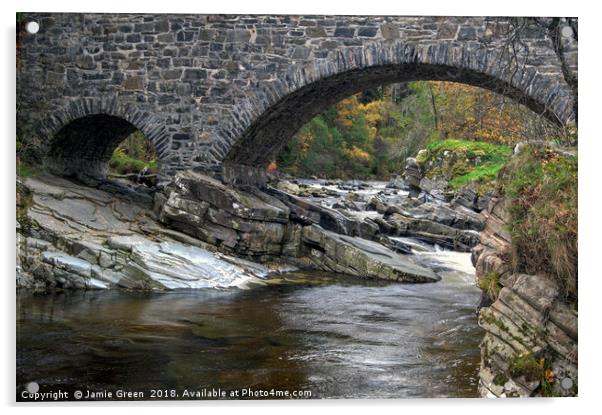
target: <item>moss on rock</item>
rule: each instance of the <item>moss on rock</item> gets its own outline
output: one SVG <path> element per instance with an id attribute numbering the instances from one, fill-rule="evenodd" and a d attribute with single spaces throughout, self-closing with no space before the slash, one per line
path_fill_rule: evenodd
<path id="1" fill-rule="evenodd" d="M 457 190 L 469 185 L 473 186 L 478 194 L 485 194 L 493 190 L 496 176 L 512 154 L 512 150 L 509 146 L 484 142 L 455 139 L 447 139 L 431 142 L 425 150 L 421 150 L 416 157 L 416 162 L 421 165 L 426 177 L 430 179 L 443 179 L 447 181 L 452 189 Z"/>

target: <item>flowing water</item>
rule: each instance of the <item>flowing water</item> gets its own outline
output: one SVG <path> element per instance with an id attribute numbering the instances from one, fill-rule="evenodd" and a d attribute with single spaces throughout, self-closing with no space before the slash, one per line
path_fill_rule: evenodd
<path id="1" fill-rule="evenodd" d="M 476 288 L 468 254 L 443 251 L 426 246 L 422 252 L 416 251 L 422 262 L 435 268 L 443 277 L 442 281 L 431 284 L 401 284 L 321 274 L 294 273 L 275 276 L 264 285 L 246 289 L 207 289 L 153 293 L 119 291 L 77 292 L 49 295 L 17 294 L 17 400 L 28 382 L 36 381 L 41 391 L 87 391 L 124 390 L 144 393 L 143 398 L 150 398 L 153 392 L 182 399 L 184 390 L 202 391 L 220 388 L 229 391 L 264 391 L 268 398 L 280 397 L 269 393 L 309 391 L 312 398 L 477 397 L 478 344 L 482 335 L 477 325 L 475 311 L 480 291 Z"/>

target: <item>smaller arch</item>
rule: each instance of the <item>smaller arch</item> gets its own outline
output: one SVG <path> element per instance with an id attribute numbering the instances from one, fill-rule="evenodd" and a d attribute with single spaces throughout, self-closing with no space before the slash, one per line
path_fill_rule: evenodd
<path id="1" fill-rule="evenodd" d="M 44 153 L 45 164 L 51 171 L 57 174 L 76 177 L 83 181 L 102 180 L 106 177 L 109 161 L 115 149 L 128 135 L 139 130 L 154 148 L 159 162 L 158 182 L 162 183 L 170 176 L 169 149 L 171 140 L 166 130 L 163 119 L 153 113 L 141 109 L 128 103 L 121 103 L 117 96 L 108 95 L 100 98 L 85 98 L 71 101 L 64 106 L 58 108 L 45 120 L 40 134 L 47 137 Z"/>
<path id="2" fill-rule="evenodd" d="M 75 177 L 84 181 L 91 181 L 102 180 L 106 178 L 109 166 L 109 162 L 116 148 L 129 136 L 140 129 L 128 121 L 117 116 L 105 114 L 91 114 L 76 119 L 63 126 L 55 135 L 47 159 L 50 170 L 57 174 Z"/>

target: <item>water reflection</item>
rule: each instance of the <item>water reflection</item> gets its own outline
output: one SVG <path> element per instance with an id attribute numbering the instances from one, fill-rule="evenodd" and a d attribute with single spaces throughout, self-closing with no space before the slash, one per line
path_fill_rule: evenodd
<path id="1" fill-rule="evenodd" d="M 65 390 L 96 389 L 216 388 L 233 389 L 247 388 L 310 389 L 313 397 L 368 397 L 381 398 L 463 396 L 476 396 L 479 330 L 474 309 L 480 293 L 459 273 L 450 272 L 437 284 L 399 284 L 324 275 L 291 274 L 271 280 L 268 285 L 247 290 L 202 290 L 161 293 L 145 293 L 112 291 L 67 293 L 45 296 L 22 294 L 17 295 L 17 388 L 33 380 L 42 385 L 42 390 L 60 386 Z"/>

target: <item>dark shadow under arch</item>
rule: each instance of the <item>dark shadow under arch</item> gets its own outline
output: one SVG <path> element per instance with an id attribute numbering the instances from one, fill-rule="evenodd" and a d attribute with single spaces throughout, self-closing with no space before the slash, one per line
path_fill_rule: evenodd
<path id="1" fill-rule="evenodd" d="M 559 125 L 563 124 L 554 113 L 542 102 L 502 80 L 487 74 L 463 68 L 441 65 L 413 63 L 415 64 L 396 64 L 367 67 L 349 70 L 341 73 L 323 78 L 308 84 L 286 95 L 265 111 L 246 129 L 241 138 L 237 140 L 226 155 L 224 162 L 230 164 L 238 164 L 257 167 L 268 164 L 282 148 L 305 123 L 326 110 L 330 106 L 349 96 L 374 87 L 387 84 L 417 81 L 452 81 L 483 88 L 506 96 L 515 100 Z"/>
<path id="2" fill-rule="evenodd" d="M 108 163 L 116 147 L 131 134 L 139 129 L 121 117 L 104 114 L 94 114 L 77 118 L 64 126 L 54 135 L 48 158 L 48 163 L 51 170 L 60 175 L 73 176 L 83 179 L 95 179 L 100 180 L 105 178 L 108 170 Z"/>

